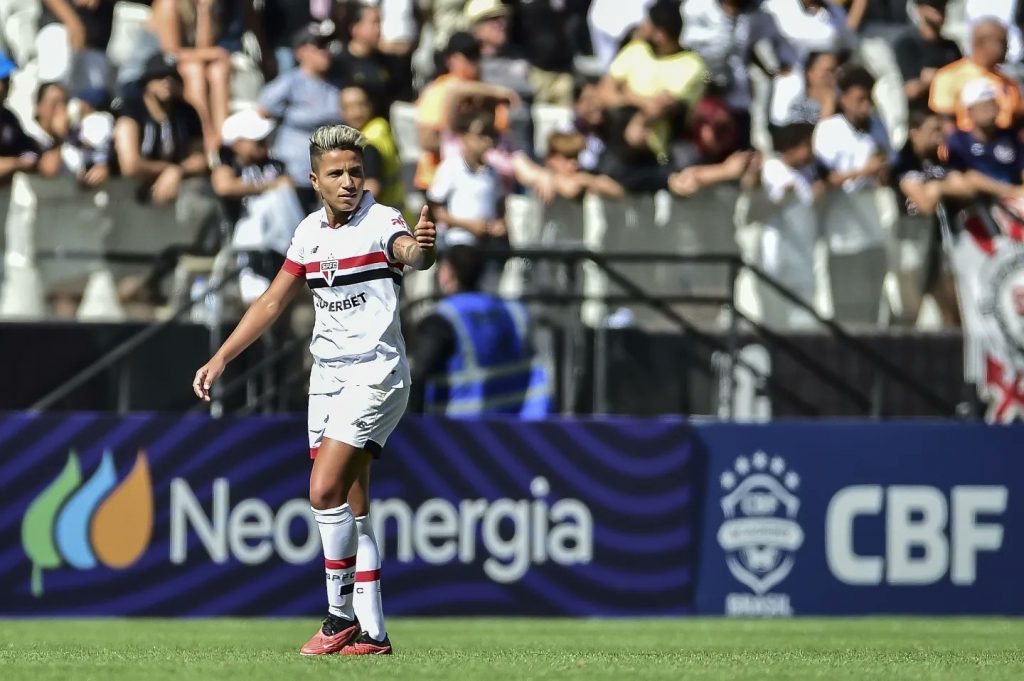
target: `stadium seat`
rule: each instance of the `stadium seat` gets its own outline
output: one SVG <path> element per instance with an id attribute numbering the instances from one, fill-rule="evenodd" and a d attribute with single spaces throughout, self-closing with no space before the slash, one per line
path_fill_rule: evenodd
<path id="1" fill-rule="evenodd" d="M 544 104 L 535 104 L 531 110 L 534 132 L 534 151 L 536 158 L 543 159 L 547 153 L 547 140 L 551 133 L 566 128 L 572 121 L 573 113 L 571 108 Z"/>
<path id="2" fill-rule="evenodd" d="M 505 207 L 505 218 L 510 244 L 513 248 L 521 248 L 536 245 L 539 220 L 539 204 L 533 196 L 511 195 L 506 198 Z M 531 263 L 521 258 L 512 258 L 505 264 L 499 286 L 499 295 L 511 298 L 520 296 L 524 291 L 524 277 L 531 268 Z"/>
<path id="3" fill-rule="evenodd" d="M 107 54 L 113 66 L 118 67 L 127 59 L 134 49 L 140 35 L 145 29 L 145 25 L 151 15 L 151 8 L 146 4 L 132 2 L 118 1 L 114 7 L 114 11 L 111 38 L 107 47 Z"/>
<path id="4" fill-rule="evenodd" d="M 885 38 L 866 38 L 861 40 L 858 50 L 858 56 L 876 78 L 876 83 L 872 94 L 876 105 L 876 110 L 888 133 L 892 149 L 901 149 L 906 140 L 908 108 L 907 100 L 903 90 L 903 79 L 890 44 Z"/>
<path id="5" fill-rule="evenodd" d="M 416 108 L 414 104 L 398 101 L 393 104 L 390 111 L 390 121 L 393 134 L 399 149 L 400 155 L 403 162 L 415 163 L 419 158 L 421 152 L 415 120 Z"/>
<path id="6" fill-rule="evenodd" d="M 258 64 L 248 54 L 237 52 L 231 55 L 232 72 L 230 83 L 230 109 L 232 113 L 257 107 L 259 94 L 264 84 L 263 74 Z"/>
<path id="7" fill-rule="evenodd" d="M 33 59 L 35 51 L 35 40 L 41 8 L 40 0 L 0 0 L 0 50 L 8 54 L 22 68 Z"/>

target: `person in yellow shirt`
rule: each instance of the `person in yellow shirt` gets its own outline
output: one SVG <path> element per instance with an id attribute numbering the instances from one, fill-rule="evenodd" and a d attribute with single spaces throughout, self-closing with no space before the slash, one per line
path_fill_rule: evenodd
<path id="1" fill-rule="evenodd" d="M 345 123 L 361 131 L 368 141 L 368 147 L 364 152 L 365 188 L 372 193 L 376 201 L 388 206 L 399 207 L 404 206 L 405 192 L 401 175 L 401 158 L 388 121 L 375 113 L 367 92 L 361 86 L 351 85 L 341 90 L 339 98 L 342 115 Z"/>
<path id="2" fill-rule="evenodd" d="M 641 37 L 628 43 L 614 59 L 601 83 L 601 93 L 605 108 L 636 107 L 636 115 L 648 129 L 647 142 L 652 151 L 661 159 L 666 159 L 673 121 L 686 120 L 704 93 L 706 67 L 702 59 L 697 53 L 685 50 L 678 44 L 682 28 L 682 20 L 677 3 L 667 0 L 659 0 L 648 9 L 648 16 L 639 33 Z"/>
<path id="3" fill-rule="evenodd" d="M 997 91 L 997 103 L 999 111 L 996 122 L 998 127 L 1004 129 L 1012 128 L 1022 112 L 1022 101 L 1019 87 L 1015 81 L 998 70 L 998 65 L 1005 61 L 1007 50 L 1007 30 L 997 19 L 979 21 L 972 30 L 970 55 L 944 67 L 935 74 L 930 88 L 929 107 L 934 112 L 954 119 L 957 128 L 966 131 L 972 130 L 973 126 L 971 119 L 961 100 L 961 92 L 967 83 L 981 79 L 990 82 Z"/>

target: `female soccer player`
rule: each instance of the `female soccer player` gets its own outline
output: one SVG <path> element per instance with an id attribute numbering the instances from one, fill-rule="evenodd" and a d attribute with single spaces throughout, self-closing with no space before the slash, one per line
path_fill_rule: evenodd
<path id="1" fill-rule="evenodd" d="M 236 328 L 209 362 L 197 371 L 192 387 L 199 398 L 209 402 L 211 386 L 228 364 L 272 325 L 305 282 L 314 292 L 315 322 L 310 349 L 315 361 L 311 372 L 308 424 L 312 468 L 309 497 L 322 540 L 325 559 L 329 611 L 319 631 L 301 648 L 301 654 L 390 654 L 392 649 L 383 624 L 379 593 L 380 557 L 368 514 L 370 465 L 400 420 L 408 400 L 410 376 L 399 319 L 399 290 L 405 266 L 425 270 L 435 262 L 435 228 L 425 206 L 412 233 L 397 209 L 377 204 L 369 192 L 364 192 L 363 151 L 367 139 L 358 131 L 343 124 L 318 128 L 310 139 L 311 182 L 325 207 L 307 217 L 297 226 L 284 264 L 266 292 L 249 307 Z"/>

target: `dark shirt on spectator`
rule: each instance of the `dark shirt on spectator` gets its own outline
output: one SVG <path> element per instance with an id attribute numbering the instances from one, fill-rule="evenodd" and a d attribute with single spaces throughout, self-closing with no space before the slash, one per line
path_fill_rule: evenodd
<path id="1" fill-rule="evenodd" d="M 218 164 L 230 167 L 236 177 L 246 184 L 256 185 L 269 183 L 287 174 L 284 163 L 276 159 L 270 158 L 251 164 L 244 164 L 238 160 L 231 148 L 223 146 L 219 149 Z M 250 197 L 221 199 L 227 217 L 232 223 L 236 222 L 242 217 L 246 204 Z"/>
<path id="2" fill-rule="evenodd" d="M 949 169 L 962 171 L 975 170 L 993 179 L 1015 185 L 1021 185 L 1024 168 L 1024 147 L 1015 134 L 1006 130 L 997 130 L 989 141 L 983 141 L 970 132 L 958 130 L 951 134 L 946 140 L 947 162 Z"/>
<path id="3" fill-rule="evenodd" d="M 152 118 L 142 99 L 138 98 L 125 100 L 120 115 L 135 120 L 139 127 L 140 153 L 145 159 L 177 163 L 182 162 L 203 138 L 200 119 L 194 108 L 182 100 L 174 104 L 167 119 L 161 122 Z"/>
<path id="4" fill-rule="evenodd" d="M 5 107 L 0 105 L 0 158 L 16 158 L 24 156 L 38 157 L 40 150 L 39 144 L 25 132 L 15 114 Z"/>
<path id="5" fill-rule="evenodd" d="M 90 9 L 79 6 L 72 0 L 68 0 L 68 4 L 82 22 L 85 30 L 85 43 L 87 48 L 105 52 L 111 36 L 115 1 L 111 0 L 100 0 L 94 9 Z M 49 9 L 45 3 L 41 3 L 41 11 L 38 22 L 39 28 L 55 23 L 61 23 L 55 14 Z"/>
<path id="6" fill-rule="evenodd" d="M 542 70 L 554 72 L 572 72 L 575 54 L 584 52 L 580 47 L 581 38 L 586 28 L 586 17 L 589 4 L 588 0 L 531 0 L 526 2 L 520 2 L 514 16 L 513 36 L 515 44 L 522 46 L 532 65 Z"/>
<path id="7" fill-rule="evenodd" d="M 905 81 L 918 79 L 922 71 L 927 68 L 939 69 L 961 58 L 962 54 L 956 43 L 944 38 L 934 41 L 926 41 L 915 27 L 910 27 L 894 41 L 893 48 L 896 60 Z M 927 90 L 919 99 L 927 100 Z"/>
<path id="8" fill-rule="evenodd" d="M 393 80 L 391 63 L 387 56 L 377 51 L 366 57 L 356 57 L 346 49 L 332 60 L 331 70 L 327 80 L 340 89 L 352 85 L 361 86 L 366 92 L 377 114 L 387 116 L 391 106 L 397 95 Z"/>
<path id="9" fill-rule="evenodd" d="M 900 185 L 905 180 L 911 180 L 923 183 L 942 180 L 947 176 L 949 170 L 938 161 L 920 157 L 914 153 L 912 144 L 908 141 L 899 153 L 893 166 L 891 176 L 893 184 L 893 188 L 901 199 L 900 208 L 903 213 L 911 216 L 919 214 L 920 210 L 913 201 L 902 192 Z"/>

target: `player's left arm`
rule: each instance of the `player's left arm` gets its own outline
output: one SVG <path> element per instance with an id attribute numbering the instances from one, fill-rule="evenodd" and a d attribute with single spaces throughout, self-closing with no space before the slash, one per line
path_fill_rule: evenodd
<path id="1" fill-rule="evenodd" d="M 402 234 L 395 239 L 391 246 L 392 255 L 395 260 L 417 270 L 425 270 L 430 268 L 436 260 L 435 242 L 436 234 L 435 224 L 429 219 L 429 207 L 423 206 L 418 221 L 413 230 L 412 234 Z"/>

